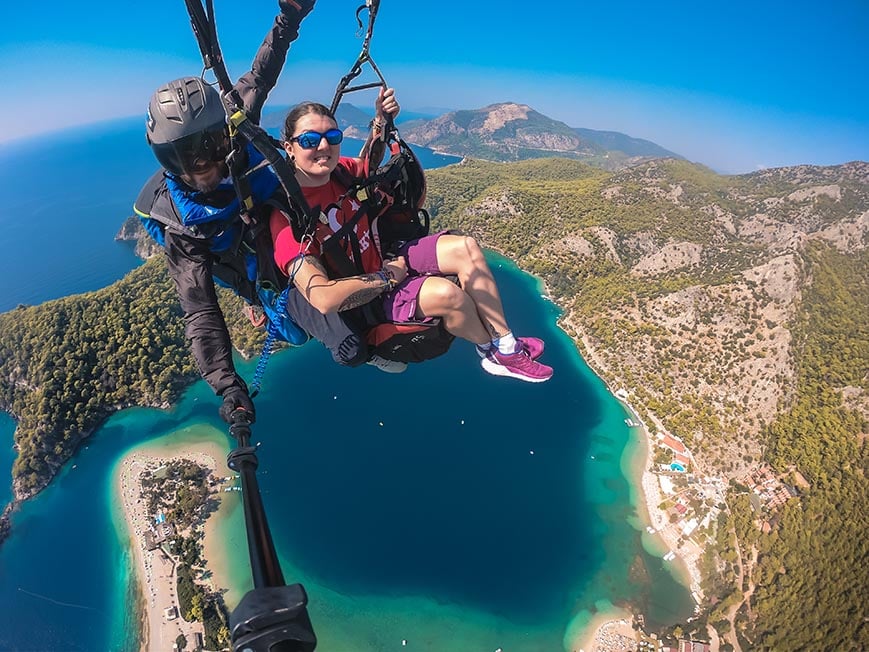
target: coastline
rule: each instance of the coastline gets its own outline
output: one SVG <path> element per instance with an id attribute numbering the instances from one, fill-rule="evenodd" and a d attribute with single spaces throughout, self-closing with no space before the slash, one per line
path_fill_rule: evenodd
<path id="1" fill-rule="evenodd" d="M 624 645 L 628 638 L 632 644 L 635 640 L 635 634 L 631 624 L 632 620 L 631 614 L 624 609 L 606 602 L 596 605 L 600 609 L 594 614 L 584 611 L 579 614 L 571 621 L 565 636 L 565 650 L 572 652 L 621 652 L 626 649 L 633 649 L 635 645 Z M 617 640 L 619 645 L 614 645 Z"/>
<path id="2" fill-rule="evenodd" d="M 656 476 L 652 471 L 652 442 L 647 428 L 639 419 L 627 401 L 613 393 L 614 397 L 628 409 L 634 421 L 640 424 L 630 428 L 639 436 L 639 444 L 643 450 L 630 450 L 632 445 L 629 441 L 622 468 L 628 481 L 635 492 L 632 500 L 637 510 L 636 526 L 640 528 L 654 528 L 654 533 L 646 529 L 642 534 L 643 545 L 650 554 L 660 557 L 672 550 L 677 555 L 670 563 L 672 567 L 671 572 L 676 579 L 690 589 L 695 600 L 702 595 L 700 588 L 700 576 L 696 557 L 686 555 L 679 549 L 677 538 L 667 526 L 667 515 L 658 508 L 663 499 Z M 594 614 L 583 612 L 577 615 L 570 624 L 565 639 L 565 649 L 571 652 L 619 652 L 634 648 L 641 637 L 639 631 L 634 629 L 633 616 L 629 611 L 610 604 L 601 604 Z"/>
<path id="3" fill-rule="evenodd" d="M 558 326 L 577 346 L 577 350 L 594 374 L 600 378 L 609 392 L 626 410 L 634 424 L 628 428 L 639 436 L 639 444 L 643 449 L 641 458 L 636 450 L 630 454 L 630 442 L 621 468 L 629 484 L 636 491 L 632 501 L 637 511 L 637 528 L 646 530 L 642 533 L 643 545 L 650 554 L 662 557 L 670 551 L 676 556 L 669 561 L 672 566 L 671 574 L 690 590 L 695 603 L 699 603 L 703 595 L 700 583 L 699 559 L 702 549 L 683 550 L 680 546 L 678 534 L 670 527 L 667 513 L 658 508 L 664 500 L 657 477 L 653 471 L 653 457 L 654 443 L 648 427 L 622 392 L 614 390 L 601 371 L 606 368 L 576 324 L 565 315 L 558 320 Z M 566 648 L 572 652 L 619 652 L 623 649 L 629 634 L 632 630 L 630 614 L 611 605 L 589 616 L 587 622 L 576 625 L 578 632 L 570 633 L 577 621 L 582 621 L 581 615 L 573 620 L 565 638 Z M 549 296 L 545 282 L 538 278 L 539 282 Z"/>
<path id="4" fill-rule="evenodd" d="M 653 440 L 648 427 L 624 395 L 615 390 L 602 372 L 606 367 L 576 323 L 570 319 L 564 308 L 552 300 L 549 287 L 541 277 L 529 273 L 498 249 L 487 248 L 514 265 L 519 270 L 535 278 L 540 296 L 557 306 L 562 312 L 555 324 L 575 345 L 579 354 L 591 370 L 602 382 L 611 396 L 623 406 L 634 423 L 629 429 L 639 434 L 639 443 L 643 446 L 642 467 L 638 468 L 640 463 L 629 458 L 637 458 L 637 453 L 628 442 L 622 464 L 622 471 L 629 485 L 635 492 L 632 502 L 637 511 L 636 528 L 642 531 L 642 543 L 648 553 L 663 558 L 669 551 L 675 555 L 668 563 L 674 578 L 689 589 L 696 604 L 702 599 L 701 578 L 698 562 L 702 549 L 696 548 L 690 552 L 680 549 L 678 534 L 668 527 L 668 515 L 659 508 L 663 498 L 657 478 L 653 471 Z M 606 602 L 598 605 L 594 614 L 587 611 L 580 612 L 569 623 L 564 637 L 565 649 L 570 652 L 621 652 L 629 642 L 637 640 L 630 612 Z"/>
<path id="5" fill-rule="evenodd" d="M 213 591 L 221 593 L 227 609 L 232 610 L 246 593 L 246 588 L 239 582 L 239 578 L 233 573 L 233 560 L 238 554 L 248 555 L 246 533 L 242 530 L 243 540 L 233 540 L 231 532 L 233 528 L 227 525 L 237 511 L 242 509 L 241 493 L 235 492 L 224 493 L 221 489 L 218 509 L 208 517 L 204 524 L 203 559 L 211 575 L 206 581 Z M 225 477 L 232 472 L 218 461 L 217 477 Z M 226 460 L 225 454 L 217 460 Z"/>
<path id="6" fill-rule="evenodd" d="M 596 609 L 594 617 L 582 622 L 583 636 L 577 640 L 582 642 L 582 647 L 575 647 L 567 648 L 568 650 L 583 649 L 588 652 L 602 648 L 592 648 L 591 643 L 603 638 L 609 628 L 608 625 L 618 618 L 618 614 L 614 611 L 603 609 Z M 649 513 L 644 517 L 651 520 L 651 513 L 657 510 L 657 504 L 649 498 L 651 493 L 646 490 L 645 483 L 647 478 L 655 479 L 649 471 L 649 454 L 652 444 L 649 442 L 644 456 L 644 464 L 641 472 L 638 464 L 631 470 L 631 474 L 625 473 L 633 490 L 642 491 L 643 495 L 635 506 L 639 517 L 643 518 L 642 513 L 644 507 Z M 135 609 L 136 617 L 145 618 L 148 625 L 147 632 L 150 636 L 150 630 L 153 619 L 150 614 L 146 614 L 142 608 L 150 605 L 149 596 L 149 588 L 142 583 L 132 589 L 141 594 L 142 607 L 137 604 L 129 607 Z M 228 586 L 219 580 L 221 554 L 213 552 L 208 542 L 214 538 L 206 536 L 204 556 L 208 561 L 209 568 L 214 572 L 214 581 L 217 586 Z M 221 514 L 226 506 L 236 502 L 235 500 L 231 499 L 226 501 L 221 500 L 221 506 L 219 512 L 212 515 L 206 522 L 206 531 L 214 530 L 217 522 L 223 518 Z M 225 476 L 228 472 L 221 460 L 225 458 L 225 451 L 221 451 L 213 456 L 214 463 L 208 466 L 212 468 L 216 467 L 222 471 L 217 474 Z M 137 560 L 135 567 L 138 577 L 144 572 L 143 560 Z M 127 527 L 130 532 L 134 532 L 135 528 L 128 518 Z M 641 432 L 648 442 L 649 434 L 644 428 Z M 640 452 L 635 449 L 636 455 L 630 455 L 631 458 L 640 458 Z M 161 446 L 155 452 L 162 454 L 165 448 Z M 635 478 L 641 475 L 642 479 L 638 484 Z M 133 551 L 141 553 L 134 544 Z M 218 545 L 217 549 L 226 548 L 225 545 Z M 608 387 L 607 389 L 611 395 L 613 390 Z M 159 621 L 161 615 L 158 610 L 157 616 Z M 227 495 L 221 493 L 221 498 Z M 575 629 L 580 629 L 579 623 Z M 577 338 L 571 337 L 574 342 Z M 153 446 L 152 442 L 147 446 Z M 119 502 L 123 505 L 123 499 Z M 183 436 L 187 437 L 186 431 Z M 647 538 L 644 533 L 643 538 Z M 659 551 L 658 556 L 662 555 Z"/>
<path id="7" fill-rule="evenodd" d="M 204 633 L 202 622 L 185 622 L 180 616 L 168 620 L 163 609 L 177 607 L 175 562 L 159 549 L 151 551 L 146 550 L 144 535 L 153 520 L 140 500 L 141 493 L 140 474 L 146 467 L 154 468 L 171 460 L 188 459 L 206 467 L 218 476 L 222 475 L 217 461 L 225 458 L 225 452 L 216 441 L 192 441 L 188 443 L 167 444 L 150 442 L 129 451 L 117 464 L 114 487 L 123 513 L 139 597 L 137 606 L 141 608 L 142 631 L 139 649 L 144 652 L 154 649 L 170 649 L 179 635 L 183 633 L 192 646 L 196 633 Z M 212 575 L 212 583 L 218 587 L 224 586 L 228 575 L 225 559 L 219 555 L 209 556 L 209 552 L 214 550 L 220 510 L 206 520 L 203 557 Z M 224 507 L 223 496 L 219 491 L 214 497 Z"/>

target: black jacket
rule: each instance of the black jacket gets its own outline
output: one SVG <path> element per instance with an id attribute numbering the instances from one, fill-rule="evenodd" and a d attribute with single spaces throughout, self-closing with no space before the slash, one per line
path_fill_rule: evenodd
<path id="1" fill-rule="evenodd" d="M 255 289 L 245 273 L 242 257 L 215 253 L 212 249 L 212 242 L 219 233 L 230 231 L 238 232 L 237 250 L 245 227 L 238 213 L 223 223 L 212 223 L 191 228 L 182 224 L 179 212 L 167 188 L 164 171 L 160 169 L 146 184 L 135 203 L 135 210 L 141 217 L 156 220 L 164 229 L 164 243 L 169 272 L 175 283 L 185 317 L 186 331 L 196 363 L 203 377 L 219 396 L 232 387 L 246 388 L 244 381 L 237 375 L 232 359 L 232 345 L 223 315 L 219 307 L 213 276 L 217 276 L 245 298 L 255 303 Z M 235 86 L 249 118 L 258 124 L 268 94 L 277 82 L 291 43 L 298 36 L 299 18 L 279 14 L 257 53 L 250 71 L 241 77 Z"/>

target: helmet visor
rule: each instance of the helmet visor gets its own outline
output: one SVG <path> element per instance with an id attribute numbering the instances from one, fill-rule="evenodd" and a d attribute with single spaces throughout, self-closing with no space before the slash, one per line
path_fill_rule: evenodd
<path id="1" fill-rule="evenodd" d="M 152 148 L 157 159 L 166 170 L 177 175 L 190 175 L 199 171 L 210 163 L 224 161 L 229 152 L 229 144 L 225 124 L 221 122 L 207 129 L 168 143 L 152 144 Z"/>

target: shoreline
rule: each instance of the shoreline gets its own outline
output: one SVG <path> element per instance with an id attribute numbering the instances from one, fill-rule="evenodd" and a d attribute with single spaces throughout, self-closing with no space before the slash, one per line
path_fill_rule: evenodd
<path id="1" fill-rule="evenodd" d="M 651 471 L 653 445 L 647 428 L 627 401 L 611 392 L 613 396 L 629 411 L 633 420 L 639 424 L 630 428 L 639 434 L 639 443 L 644 449 L 642 453 L 642 468 L 638 470 L 640 450 L 631 451 L 629 468 L 623 468 L 627 481 L 637 491 L 635 505 L 641 528 L 652 527 L 655 532 L 642 532 L 643 544 L 650 554 L 664 558 L 657 550 L 650 550 L 646 543 L 650 537 L 654 537 L 654 548 L 675 552 L 676 557 L 671 563 L 676 564 L 671 570 L 671 574 L 691 591 L 695 604 L 702 595 L 700 587 L 700 575 L 695 558 L 688 558 L 679 548 L 676 541 L 669 533 L 665 514 L 657 507 L 663 500 L 655 474 Z M 639 639 L 639 631 L 634 629 L 633 616 L 628 610 L 612 605 L 588 617 L 588 621 L 579 625 L 572 623 L 565 638 L 566 650 L 573 652 L 620 652 L 626 649 L 633 649 Z M 570 632 L 576 626 L 579 632 Z M 629 440 L 627 447 L 633 445 Z"/>
<path id="2" fill-rule="evenodd" d="M 626 400 L 620 399 L 631 412 L 639 425 L 634 427 L 640 432 L 645 444 L 645 453 L 638 491 L 642 492 L 642 500 L 638 500 L 638 506 L 646 508 L 640 519 L 646 522 L 655 532 L 646 531 L 648 535 L 658 538 L 675 557 L 673 561 L 678 563 L 672 574 L 684 584 L 691 592 L 696 606 L 702 598 L 701 577 L 698 565 L 699 552 L 686 550 L 679 541 L 679 537 L 670 526 L 666 512 L 660 511 L 659 506 L 665 499 L 656 475 L 653 471 L 653 445 L 648 428 L 639 418 L 634 410 Z"/>
<path id="3" fill-rule="evenodd" d="M 563 320 L 559 318 L 557 325 L 576 345 L 578 353 L 597 377 L 601 380 L 611 396 L 619 402 L 628 413 L 634 425 L 628 427 L 630 432 L 638 433 L 640 446 L 644 447 L 641 470 L 637 460 L 640 451 L 632 451 L 631 459 L 623 462 L 622 470 L 628 483 L 637 491 L 634 502 L 640 527 L 646 529 L 642 534 L 643 545 L 649 553 L 662 558 L 670 551 L 676 556 L 669 562 L 674 565 L 670 572 L 676 580 L 688 588 L 696 605 L 700 602 L 703 596 L 698 562 L 702 549 L 696 550 L 689 554 L 681 548 L 669 525 L 667 514 L 659 509 L 663 497 L 657 477 L 653 470 L 653 458 L 654 444 L 649 428 L 625 396 L 613 389 L 600 370 L 606 368 L 574 322 L 565 316 Z M 582 628 L 579 634 L 568 634 L 565 638 L 571 652 L 614 652 L 622 650 L 627 636 L 632 629 L 630 614 L 614 607 L 594 614 Z M 548 291 L 545 282 L 538 278 L 541 285 Z M 663 554 L 657 554 L 660 547 L 666 548 Z M 629 440 L 626 446 L 630 449 L 632 444 Z"/>
<path id="4" fill-rule="evenodd" d="M 189 645 L 193 646 L 196 633 L 205 633 L 201 622 L 186 622 L 178 615 L 168 620 L 163 610 L 174 607 L 177 612 L 175 562 L 160 549 L 150 551 L 146 549 L 144 535 L 153 521 L 141 499 L 140 473 L 147 468 L 153 468 L 171 460 L 188 459 L 208 468 L 215 476 L 220 477 L 217 460 L 226 456 L 217 442 L 199 441 L 167 445 L 151 442 L 130 451 L 118 462 L 114 486 L 123 515 L 138 593 L 139 618 L 142 624 L 139 650 L 145 652 L 154 649 L 170 649 L 179 635 L 184 633 Z M 218 511 L 206 520 L 204 528 L 201 524 L 195 527 L 204 529 L 203 561 L 212 574 L 211 585 L 224 588 L 228 572 L 224 560 L 217 554 L 213 560 L 208 554 L 215 548 L 220 509 L 224 506 L 222 491 L 213 496 L 220 504 Z"/>
<path id="5" fill-rule="evenodd" d="M 144 622 L 141 650 L 148 650 L 148 640 L 162 640 L 162 633 L 155 639 L 154 632 L 180 621 L 165 621 L 160 609 L 155 607 L 150 585 L 145 582 L 148 571 L 162 566 L 160 561 L 155 558 L 151 564 L 146 564 L 146 553 L 135 535 L 138 523 L 134 520 L 135 510 L 128 510 L 127 499 L 119 477 L 116 488 L 119 503 L 124 509 L 125 524 L 130 543 L 131 555 L 137 579 L 139 599 L 135 606 L 138 619 Z M 642 471 L 637 468 L 639 463 L 632 464 L 630 472 L 623 470 L 628 482 L 639 493 L 635 506 L 640 520 L 652 524 L 657 531 L 660 525 L 654 520 L 654 516 L 659 516 L 660 488 L 651 467 L 654 442 L 651 438 L 648 428 L 639 419 L 631 405 L 617 396 L 595 367 L 589 364 L 590 369 L 605 385 L 609 394 L 619 400 L 635 421 L 640 421 L 638 430 L 646 445 Z M 232 508 L 231 501 L 223 501 L 224 493 L 217 496 L 220 503 L 219 510 L 206 520 L 203 557 L 212 575 L 213 586 L 228 590 L 231 585 L 226 581 L 229 576 L 226 546 L 216 539 L 214 532 L 218 530 L 228 508 Z M 578 628 L 582 633 L 571 640 L 583 645 L 568 647 L 569 651 L 599 652 L 604 649 L 598 646 L 599 635 L 610 630 L 612 625 L 620 620 L 617 608 L 599 610 Z M 188 444 L 167 446 L 150 442 L 127 453 L 118 464 L 122 467 L 139 455 L 153 460 L 167 460 L 173 457 L 191 458 L 190 450 L 198 449 L 202 443 L 192 441 Z M 206 466 L 219 477 L 230 473 L 223 462 L 226 451 L 213 441 L 207 448 L 214 447 Z M 564 325 L 571 325 L 569 321 L 565 324 L 556 322 L 556 327 L 576 345 L 580 343 L 579 336 L 570 334 Z M 587 363 L 597 356 L 586 346 L 587 354 L 577 351 Z M 536 279 L 550 298 L 550 292 L 540 278 Z M 140 527 L 146 527 L 149 522 L 146 516 Z M 639 451 L 635 451 L 631 458 L 640 458 Z M 130 496 L 134 507 L 137 496 Z M 174 455 L 164 451 L 176 449 Z M 675 568 L 672 574 L 679 576 Z M 175 584 L 170 584 L 168 590 L 173 588 Z M 171 649 L 172 636 L 169 640 Z"/>
<path id="6" fill-rule="evenodd" d="M 620 652 L 627 649 L 635 649 L 635 633 L 632 626 L 633 617 L 630 612 L 623 608 L 608 604 L 601 605 L 601 609 L 594 614 L 582 613 L 571 622 L 565 637 L 565 650 L 572 652 Z M 574 621 L 587 614 L 587 622 L 578 624 Z M 579 632 L 571 632 L 573 628 L 578 628 Z"/>

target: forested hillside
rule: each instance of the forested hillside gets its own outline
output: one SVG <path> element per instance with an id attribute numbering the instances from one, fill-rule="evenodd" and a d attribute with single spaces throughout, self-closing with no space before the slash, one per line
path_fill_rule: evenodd
<path id="1" fill-rule="evenodd" d="M 17 497 L 25 498 L 44 487 L 79 444 L 106 416 L 121 408 L 136 405 L 168 407 L 188 384 L 199 376 L 189 352 L 176 294 L 160 255 L 129 274 L 126 278 L 103 290 L 57 300 L 0 314 L 0 408 L 12 415 L 18 423 L 15 439 L 18 454 L 13 470 Z M 262 344 L 263 336 L 243 321 L 238 300 L 227 291 L 222 296 L 236 342 L 252 351 Z"/>
<path id="2" fill-rule="evenodd" d="M 612 175 L 574 161 L 551 159 L 496 165 L 472 162 L 430 172 L 429 200 L 438 225 L 462 228 L 519 261 L 522 267 L 543 277 L 556 300 L 565 308 L 564 327 L 577 338 L 586 357 L 613 385 L 627 387 L 645 408 L 647 421 L 678 434 L 706 456 L 702 468 L 735 476 L 762 458 L 761 434 L 792 399 L 795 379 L 793 329 L 804 288 L 811 282 L 813 261 L 807 254 L 807 243 L 824 243 L 846 253 L 865 252 L 869 204 L 867 164 L 827 168 L 794 168 L 792 181 L 783 172 L 723 178 L 702 167 L 679 161 L 656 161 Z"/>
<path id="3" fill-rule="evenodd" d="M 168 405 L 195 374 L 187 350 L 174 291 L 159 260 L 133 271 L 124 280 L 97 292 L 48 302 L 38 306 L 21 308 L 0 315 L 0 405 L 17 419 L 16 445 L 19 453 L 13 469 L 17 493 L 23 498 L 42 488 L 85 436 L 109 413 L 129 405 Z"/>

